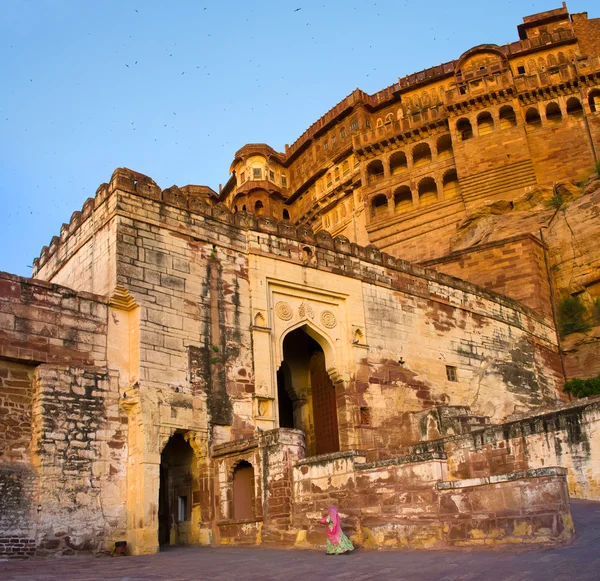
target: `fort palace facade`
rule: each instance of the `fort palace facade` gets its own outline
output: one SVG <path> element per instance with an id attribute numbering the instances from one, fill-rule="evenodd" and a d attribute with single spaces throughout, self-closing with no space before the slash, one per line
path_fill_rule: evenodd
<path id="1" fill-rule="evenodd" d="M 31 279 L 0 272 L 0 559 L 108 551 L 124 540 L 131 554 L 152 553 L 169 544 L 267 544 L 303 548 L 325 544 L 318 520 L 329 504 L 338 505 L 344 528 L 356 543 L 368 548 L 435 548 L 521 543 L 563 543 L 573 536 L 569 497 L 600 500 L 600 400 L 570 400 L 562 390 L 565 379 L 600 374 L 599 332 L 564 336 L 556 306 L 561 297 L 576 297 L 591 313 L 600 295 L 600 180 L 596 171 L 600 142 L 600 21 L 563 7 L 524 18 L 515 43 L 476 46 L 453 61 L 405 77 L 372 96 L 355 89 L 281 153 L 265 144 L 247 144 L 235 153 L 228 180 L 218 193 L 204 185 L 161 188 L 148 176 L 119 167 L 35 258 Z"/>

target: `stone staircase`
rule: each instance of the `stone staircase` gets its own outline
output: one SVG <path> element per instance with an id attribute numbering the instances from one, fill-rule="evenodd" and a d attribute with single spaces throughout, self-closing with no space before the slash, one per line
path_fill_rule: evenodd
<path id="1" fill-rule="evenodd" d="M 470 206 L 477 202 L 514 191 L 522 193 L 524 187 L 536 185 L 536 178 L 531 161 L 528 159 L 523 161 L 509 164 L 472 175 L 460 179 L 461 192 L 466 204 Z"/>

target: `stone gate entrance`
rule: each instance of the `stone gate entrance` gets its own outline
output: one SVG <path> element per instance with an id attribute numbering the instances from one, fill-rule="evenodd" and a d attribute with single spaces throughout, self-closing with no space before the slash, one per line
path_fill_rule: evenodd
<path id="1" fill-rule="evenodd" d="M 315 455 L 338 451 L 340 447 L 335 389 L 326 369 L 325 355 L 319 342 L 314 339 L 301 327 L 290 332 L 283 341 L 283 352 L 284 358 L 277 374 L 278 388 L 278 416 L 281 427 L 300 429 L 306 434 L 307 455 Z"/>

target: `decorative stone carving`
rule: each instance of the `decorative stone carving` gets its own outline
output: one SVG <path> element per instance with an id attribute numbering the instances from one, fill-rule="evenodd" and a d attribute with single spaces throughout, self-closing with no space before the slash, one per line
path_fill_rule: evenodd
<path id="1" fill-rule="evenodd" d="M 304 300 L 298 309 L 298 311 L 299 317 L 303 319 L 306 318 L 314 319 L 315 314 L 313 308 L 310 304 L 305 301 Z"/>
<path id="2" fill-rule="evenodd" d="M 279 301 L 275 306 L 275 312 L 277 316 L 281 319 L 285 321 L 289 321 L 293 316 L 293 311 L 289 304 L 283 301 Z"/>
<path id="3" fill-rule="evenodd" d="M 334 313 L 328 310 L 326 310 L 321 313 L 320 319 L 323 326 L 330 329 L 335 327 L 337 324 L 337 320 Z"/>

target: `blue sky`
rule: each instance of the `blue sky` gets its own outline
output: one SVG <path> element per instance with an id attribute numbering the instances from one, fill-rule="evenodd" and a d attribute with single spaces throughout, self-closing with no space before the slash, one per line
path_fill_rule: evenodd
<path id="1" fill-rule="evenodd" d="M 161 187 L 201 183 L 216 189 L 226 182 L 235 151 L 247 142 L 266 142 L 277 150 L 294 141 L 308 126 L 358 86 L 370 94 L 395 82 L 398 77 L 459 57 L 462 52 L 480 43 L 505 43 L 519 39 L 516 28 L 523 16 L 561 6 L 560 0 L 526 2 L 511 0 L 469 2 L 384 0 L 214 2 L 207 0 L 101 0 L 3 0 L 0 24 L 0 199 L 0 270 L 29 277 L 32 260 L 70 218 L 117 167 L 128 167 L 151 176 Z M 600 16 L 593 1 L 568 1 L 570 13 L 588 11 L 590 18 Z"/>

